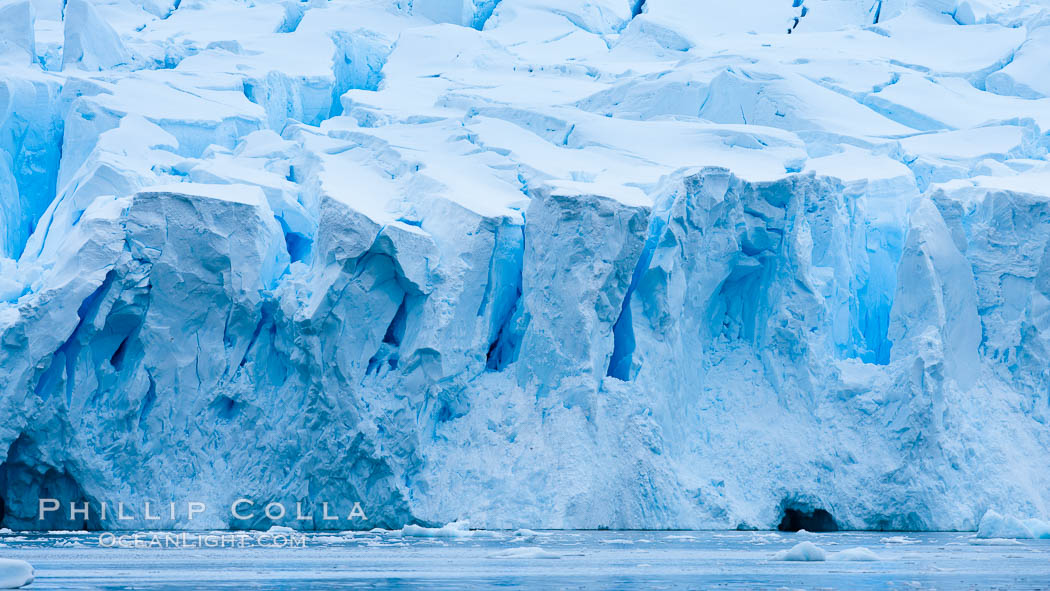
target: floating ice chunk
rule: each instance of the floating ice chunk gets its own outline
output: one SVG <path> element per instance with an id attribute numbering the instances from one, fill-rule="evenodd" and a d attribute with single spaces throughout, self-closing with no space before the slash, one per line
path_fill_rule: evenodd
<path id="1" fill-rule="evenodd" d="M 1036 519 L 1030 519 L 1025 521 L 1026 526 L 1032 531 L 1034 537 L 1038 539 L 1050 539 L 1050 522 Z"/>
<path id="2" fill-rule="evenodd" d="M 990 510 L 985 513 L 980 522 L 977 535 L 978 538 L 987 539 L 1000 538 L 1023 539 L 1030 539 L 1034 537 L 1031 531 L 1018 519 L 1012 516 L 1004 516 L 994 511 Z"/>
<path id="3" fill-rule="evenodd" d="M 857 547 L 844 550 L 839 552 L 835 552 L 828 555 L 828 560 L 841 561 L 866 561 L 868 562 L 881 560 L 881 558 L 868 548 L 862 547 Z"/>
<path id="4" fill-rule="evenodd" d="M 0 588 L 9 589 L 22 587 L 33 582 L 34 578 L 34 572 L 32 566 L 28 563 L 24 561 L 15 559 L 0 559 Z"/>
<path id="5" fill-rule="evenodd" d="M 538 547 L 518 547 L 504 550 L 488 555 L 488 558 L 503 559 L 561 559 L 559 554 L 553 553 Z"/>
<path id="6" fill-rule="evenodd" d="M 825 561 L 827 557 L 827 553 L 821 548 L 810 542 L 802 542 L 787 550 L 780 551 L 774 554 L 773 560 L 786 561 Z"/>
<path id="7" fill-rule="evenodd" d="M 468 529 L 468 523 L 461 521 L 455 521 L 439 528 L 432 528 L 415 525 L 407 525 L 401 530 L 402 536 L 442 538 L 462 538 L 471 537 L 476 533 Z"/>
<path id="8" fill-rule="evenodd" d="M 980 539 L 982 538 L 973 538 L 968 541 L 969 545 L 988 546 L 1022 545 L 1020 541 L 1016 539 L 998 538 Z"/>
<path id="9" fill-rule="evenodd" d="M 321 535 L 319 536 L 313 536 L 309 539 L 312 543 L 333 544 L 341 544 L 347 542 L 348 538 L 341 535 Z"/>
<path id="10" fill-rule="evenodd" d="M 1037 538 L 1050 539 L 1050 522 L 1034 519 L 1022 520 L 1012 516 L 1004 516 L 993 510 L 988 510 L 981 519 L 976 537 L 980 539 L 1033 539 Z"/>
<path id="11" fill-rule="evenodd" d="M 278 525 L 273 525 L 268 529 L 266 533 L 271 534 L 293 534 L 297 533 L 296 530 L 290 527 Z"/>
<path id="12" fill-rule="evenodd" d="M 468 521 L 455 521 L 439 528 L 431 528 L 415 525 L 406 525 L 401 531 L 402 536 L 419 537 L 446 538 L 497 538 L 503 536 L 499 532 L 486 530 L 470 530 Z"/>
<path id="13" fill-rule="evenodd" d="M 755 544 L 766 544 L 780 542 L 782 535 L 772 532 L 768 533 L 756 533 L 752 534 L 750 541 Z"/>
<path id="14" fill-rule="evenodd" d="M 911 537 L 900 535 L 902 536 L 892 536 L 883 538 L 882 537 L 880 541 L 885 544 L 912 544 L 919 543 L 919 540 Z"/>
<path id="15" fill-rule="evenodd" d="M 520 529 L 515 531 L 512 535 L 521 541 L 535 543 L 540 537 L 552 535 L 548 532 L 539 532 L 528 529 Z"/>

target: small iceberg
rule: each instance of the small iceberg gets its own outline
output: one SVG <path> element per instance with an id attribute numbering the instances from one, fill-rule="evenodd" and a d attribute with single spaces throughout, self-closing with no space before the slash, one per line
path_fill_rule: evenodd
<path id="1" fill-rule="evenodd" d="M 976 538 L 981 539 L 1050 539 L 1050 522 L 1032 518 L 1024 520 L 1011 516 L 1004 516 L 993 510 L 988 510 L 980 521 Z"/>
<path id="2" fill-rule="evenodd" d="M 754 544 L 763 544 L 776 543 L 781 542 L 782 536 L 773 532 L 768 533 L 753 533 L 749 541 Z"/>
<path id="3" fill-rule="evenodd" d="M 469 524 L 465 521 L 455 521 L 439 528 L 433 528 L 416 525 L 406 525 L 401 531 L 401 536 L 416 537 L 443 538 L 498 538 L 503 536 L 499 532 L 488 530 L 473 530 L 469 529 Z"/>
<path id="4" fill-rule="evenodd" d="M 864 547 L 858 547 L 836 552 L 829 553 L 811 542 L 804 541 L 787 550 L 783 550 L 774 554 L 773 560 L 788 561 L 861 561 L 868 562 L 881 560 L 879 556 L 869 549 Z"/>
<path id="5" fill-rule="evenodd" d="M 804 541 L 797 544 L 790 549 L 777 552 L 773 555 L 773 560 L 786 561 L 825 561 L 827 554 L 823 549 L 808 541 Z"/>
<path id="6" fill-rule="evenodd" d="M 919 543 L 920 540 L 903 535 L 899 535 L 897 536 L 893 536 L 881 538 L 881 542 L 885 544 L 914 544 Z"/>
<path id="7" fill-rule="evenodd" d="M 468 523 L 458 521 L 450 523 L 438 528 L 425 527 L 417 525 L 406 525 L 401 529 L 402 536 L 436 538 L 462 538 L 471 537 L 472 533 L 468 528 Z"/>
<path id="8" fill-rule="evenodd" d="M 11 589 L 20 588 L 33 582 L 34 578 L 34 572 L 32 566 L 27 562 L 15 559 L 0 559 L 0 588 L 5 589 Z"/>
<path id="9" fill-rule="evenodd" d="M 980 546 L 998 546 L 1021 545 L 1023 544 L 1017 539 L 1009 538 L 972 538 L 967 542 L 971 545 Z"/>

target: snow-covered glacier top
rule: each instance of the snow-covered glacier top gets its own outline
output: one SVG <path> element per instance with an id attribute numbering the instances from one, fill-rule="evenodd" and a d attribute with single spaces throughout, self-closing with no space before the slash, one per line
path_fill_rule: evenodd
<path id="1" fill-rule="evenodd" d="M 1050 162 L 1050 1 L 1007 0 L 0 0 L 0 417 L 0 526 L 34 529 L 93 527 L 354 529 L 457 522 L 492 528 L 769 528 L 801 518 L 861 529 L 974 529 L 988 508 L 1035 519 L 1050 518 Z M 267 503 L 310 508 L 308 519 L 293 522 L 261 512 Z M 39 520 L 39 498 L 56 499 L 63 507 Z M 87 502 L 91 513 L 65 514 L 70 505 Z M 240 498 L 256 511 L 227 511 Z M 196 501 L 222 511 L 188 512 Z M 152 521 L 146 503 L 165 508 Z"/>

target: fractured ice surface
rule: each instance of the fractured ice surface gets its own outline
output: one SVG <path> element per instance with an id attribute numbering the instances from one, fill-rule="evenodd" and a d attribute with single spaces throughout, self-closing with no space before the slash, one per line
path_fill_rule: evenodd
<path id="1" fill-rule="evenodd" d="M 0 0 L 0 414 L 0 524 L 37 530 L 37 497 L 92 504 L 89 519 L 51 513 L 42 530 L 80 527 L 364 529 L 418 524 L 415 533 L 456 535 L 478 528 L 774 528 L 785 515 L 826 511 L 838 529 L 975 529 L 989 507 L 1028 519 L 1050 518 L 1050 369 L 1050 87 L 1050 3 L 1009 0 L 761 0 L 742 2 L 662 0 L 255 0 Z M 310 508 L 307 521 L 234 520 L 225 508 L 238 498 Z M 213 509 L 190 522 L 184 511 L 147 523 L 141 509 L 200 500 Z M 368 518 L 323 520 L 321 502 L 345 517 L 357 500 Z M 128 522 L 97 511 L 122 502 L 131 509 Z"/>

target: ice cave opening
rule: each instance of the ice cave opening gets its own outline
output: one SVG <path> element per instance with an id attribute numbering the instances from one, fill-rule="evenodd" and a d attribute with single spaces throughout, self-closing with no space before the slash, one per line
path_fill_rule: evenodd
<path id="1" fill-rule="evenodd" d="M 97 506 L 93 503 L 73 474 L 67 468 L 53 466 L 44 461 L 35 441 L 23 434 L 12 443 L 6 458 L 0 464 L 0 526 L 14 529 L 43 531 L 96 530 L 101 529 Z M 57 503 L 57 509 L 45 512 L 41 518 L 39 502 L 43 499 L 51 499 Z M 74 505 L 82 509 L 89 506 L 87 515 L 80 513 L 73 515 L 69 511 Z"/>
<path id="2" fill-rule="evenodd" d="M 792 508 L 784 508 L 783 516 L 778 526 L 778 531 L 794 532 L 805 530 L 811 532 L 831 532 L 838 531 L 838 526 L 832 515 L 827 511 L 819 508 L 809 511 Z"/>

